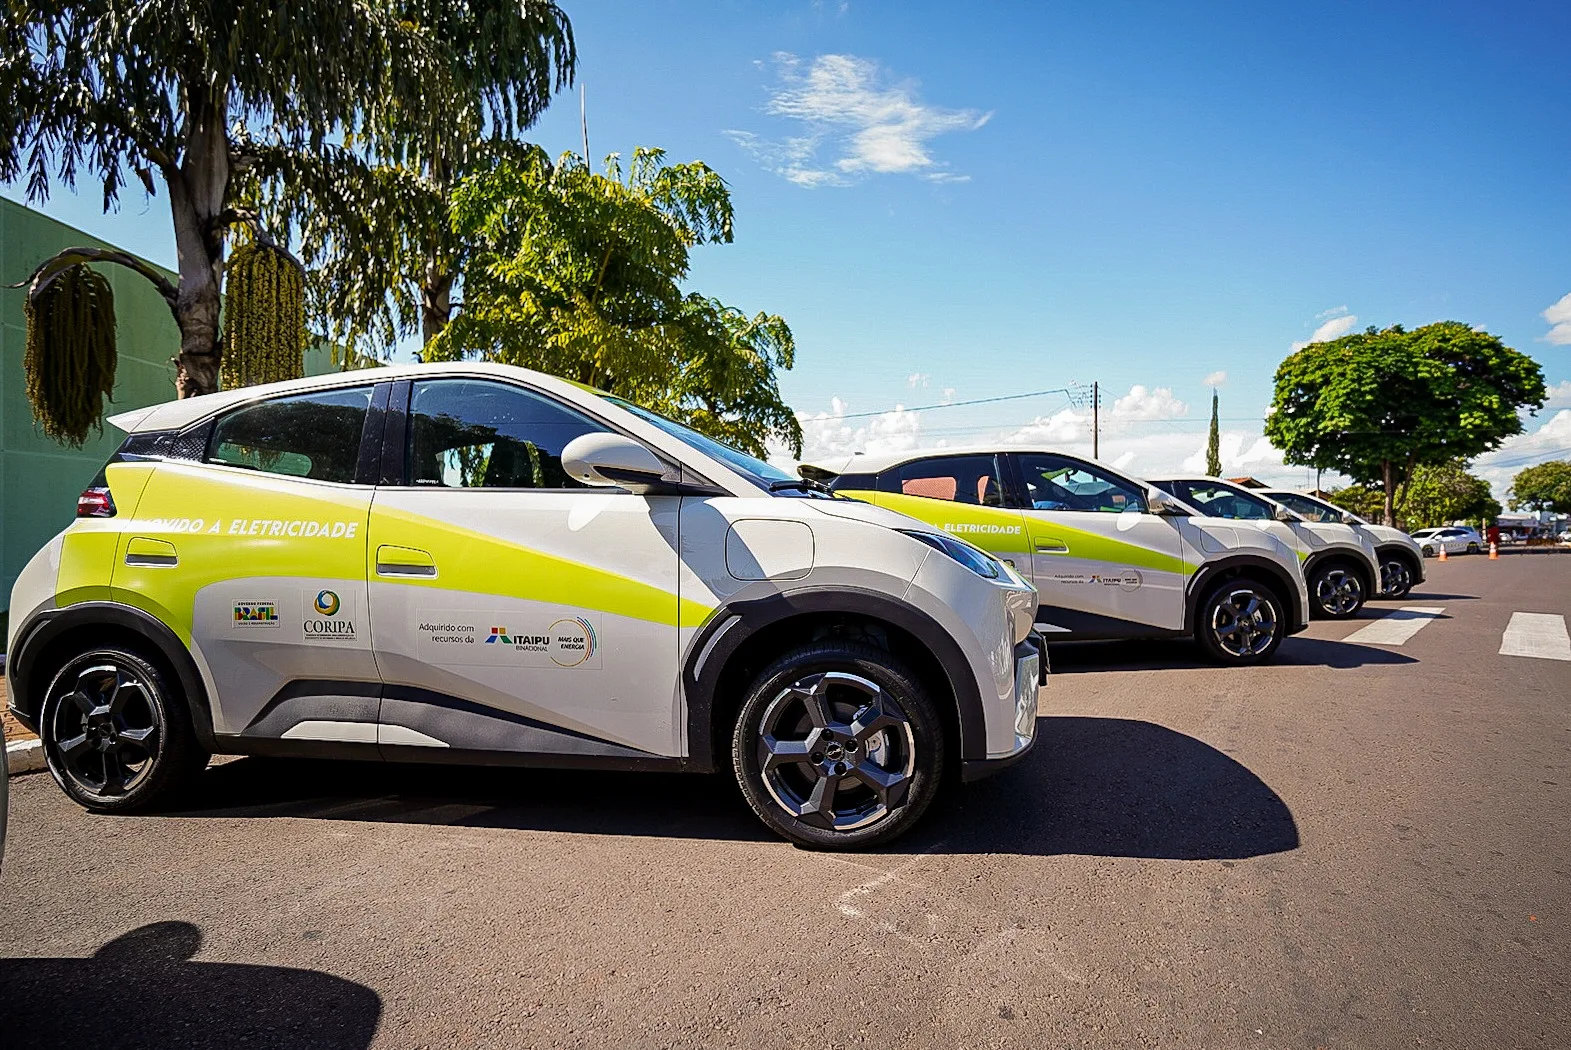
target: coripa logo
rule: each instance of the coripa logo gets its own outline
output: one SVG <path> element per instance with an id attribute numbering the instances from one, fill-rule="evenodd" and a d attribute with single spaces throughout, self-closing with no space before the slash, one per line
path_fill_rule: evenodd
<path id="1" fill-rule="evenodd" d="M 307 639 L 315 641 L 341 642 L 354 641 L 358 636 L 353 618 L 337 616 L 342 609 L 342 601 L 335 591 L 322 588 L 310 600 L 311 608 L 318 615 L 305 617 L 302 622 L 302 631 Z"/>
<path id="2" fill-rule="evenodd" d="M 559 666 L 571 667 L 583 664 L 593 656 L 597 645 L 597 638 L 593 627 L 585 618 L 561 619 L 552 624 L 550 630 L 552 641 L 551 657 Z"/>
<path id="3" fill-rule="evenodd" d="M 314 601 L 314 608 L 320 615 L 330 617 L 336 615 L 342 606 L 339 597 L 334 591 L 324 589 L 318 592 Z"/>
<path id="4" fill-rule="evenodd" d="M 275 601 L 240 601 L 233 604 L 233 625 L 237 628 L 249 628 L 256 627 L 275 628 L 280 625 Z"/>

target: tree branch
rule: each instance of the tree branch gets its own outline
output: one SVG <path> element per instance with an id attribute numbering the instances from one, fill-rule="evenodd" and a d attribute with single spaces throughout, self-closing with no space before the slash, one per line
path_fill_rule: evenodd
<path id="1" fill-rule="evenodd" d="M 74 265 L 90 262 L 107 262 L 127 267 L 145 277 L 164 299 L 172 311 L 176 309 L 178 298 L 178 289 L 152 265 L 123 251 L 85 247 L 67 248 L 39 264 L 28 278 L 5 287 L 14 288 L 28 287 L 28 299 L 35 300 L 60 273 Z"/>

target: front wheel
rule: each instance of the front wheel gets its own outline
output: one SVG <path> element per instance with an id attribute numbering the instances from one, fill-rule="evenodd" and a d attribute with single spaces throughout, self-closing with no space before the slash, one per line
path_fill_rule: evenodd
<path id="1" fill-rule="evenodd" d="M 1197 640 L 1212 657 L 1223 664 L 1242 666 L 1261 663 L 1270 658 L 1279 646 L 1284 634 L 1283 616 L 1280 602 L 1270 589 L 1250 579 L 1237 579 L 1223 582 L 1211 591 L 1201 606 L 1196 631 Z"/>
<path id="2" fill-rule="evenodd" d="M 732 763 L 740 788 L 753 811 L 776 832 L 799 845 L 831 849 L 861 848 L 892 839 L 915 824 L 935 796 L 947 762 L 947 744 L 940 716 L 919 678 L 885 652 L 858 644 L 826 642 L 803 646 L 782 656 L 758 676 L 743 701 L 733 733 Z"/>
<path id="3" fill-rule="evenodd" d="M 118 647 L 100 647 L 70 659 L 52 679 L 41 707 L 39 729 L 45 760 L 54 779 L 70 798 L 92 811 L 110 813 L 141 811 L 174 794 L 207 760 L 196 741 L 180 698 L 169 690 L 164 674 L 138 654 Z"/>
<path id="4" fill-rule="evenodd" d="M 1480 545 L 1475 542 L 1468 542 L 1466 549 L 1466 553 L 1471 554 L 1478 554 L 1480 551 Z"/>
<path id="5" fill-rule="evenodd" d="M 1339 563 L 1332 563 L 1316 568 L 1308 582 L 1312 601 L 1312 609 L 1317 618 L 1334 619 L 1354 618 L 1365 602 L 1365 589 L 1361 578 L 1349 568 Z"/>
<path id="6" fill-rule="evenodd" d="M 1413 584 L 1413 573 L 1403 559 L 1392 557 L 1381 562 L 1382 596 L 1389 599 L 1402 599 L 1411 591 Z"/>

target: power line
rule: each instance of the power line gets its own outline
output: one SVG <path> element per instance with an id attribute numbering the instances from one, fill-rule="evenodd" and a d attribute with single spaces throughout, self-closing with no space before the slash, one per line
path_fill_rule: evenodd
<path id="1" fill-rule="evenodd" d="M 1078 388 L 1052 388 L 1025 393 L 959 401 L 944 402 L 935 404 L 909 407 L 899 406 L 895 409 L 830 416 L 824 417 L 830 419 L 847 419 L 868 418 L 885 415 L 895 411 L 915 412 L 1018 400 L 1045 396 L 1051 394 L 1060 394 L 1074 400 L 1082 395 Z"/>

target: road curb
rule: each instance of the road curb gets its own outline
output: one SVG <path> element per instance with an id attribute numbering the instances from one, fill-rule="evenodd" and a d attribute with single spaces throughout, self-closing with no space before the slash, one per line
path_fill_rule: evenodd
<path id="1" fill-rule="evenodd" d="M 6 762 L 10 775 L 16 775 L 43 770 L 46 765 L 40 741 L 35 739 L 6 744 Z"/>

